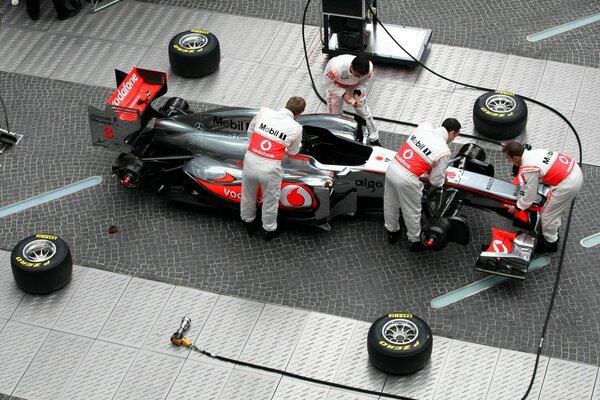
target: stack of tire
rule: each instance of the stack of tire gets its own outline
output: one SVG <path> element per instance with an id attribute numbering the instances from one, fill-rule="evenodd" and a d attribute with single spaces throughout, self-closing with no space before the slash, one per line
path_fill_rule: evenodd
<path id="1" fill-rule="evenodd" d="M 483 136 L 493 139 L 501 140 L 514 138 L 522 133 L 526 125 L 528 112 L 526 103 L 521 97 L 511 92 L 500 90 L 486 93 L 481 96 L 475 101 L 473 109 L 473 120 L 475 129 Z"/>
<path id="2" fill-rule="evenodd" d="M 13 276 L 18 287 L 25 292 L 35 294 L 46 294 L 62 288 L 69 282 L 72 274 L 72 257 L 68 246 L 60 237 L 50 234 L 40 233 L 22 240 L 14 247 L 11 253 L 11 265 Z"/>
<path id="3" fill-rule="evenodd" d="M 367 346 L 370 361 L 377 368 L 389 374 L 401 375 L 413 373 L 423 368 L 431 357 L 433 346 L 433 338 L 431 330 L 425 321 L 413 314 L 405 313 L 390 313 L 379 318 L 372 324 L 368 333 Z"/>
<path id="4" fill-rule="evenodd" d="M 209 74 L 215 71 L 219 65 L 220 61 L 220 45 L 216 36 L 208 31 L 196 29 L 191 29 L 177 34 L 171 40 L 169 44 L 168 51 L 169 59 L 171 68 L 175 74 L 188 78 L 198 78 Z"/>

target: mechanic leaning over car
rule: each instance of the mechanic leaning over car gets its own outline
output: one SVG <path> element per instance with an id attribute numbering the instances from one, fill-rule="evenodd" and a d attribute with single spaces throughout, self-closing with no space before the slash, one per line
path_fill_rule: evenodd
<path id="1" fill-rule="evenodd" d="M 332 114 L 342 114 L 344 102 L 354 107 L 356 113 L 366 121 L 366 125 L 368 132 L 369 144 L 372 145 L 380 146 L 378 130 L 366 101 L 366 90 L 368 81 L 373 77 L 373 63 L 363 56 L 345 55 L 340 55 L 330 59 L 325 68 L 323 74 L 323 79 L 326 92 L 326 97 L 328 112 Z"/>
<path id="2" fill-rule="evenodd" d="M 411 134 L 399 150 L 387 169 L 384 190 L 384 218 L 389 244 L 396 243 L 400 232 L 399 215 L 399 209 L 401 208 L 404 222 L 407 228 L 407 236 L 410 243 L 409 250 L 413 252 L 418 252 L 428 249 L 420 240 L 421 226 L 421 202 L 424 185 L 418 177 L 429 172 L 429 183 L 434 187 L 439 187 L 443 185 L 450 156 L 450 150 L 448 146 L 458 135 L 462 125 L 454 118 L 444 120 L 441 127 L 435 128 L 428 124 L 420 124 Z"/>
<path id="3" fill-rule="evenodd" d="M 579 166 L 574 160 L 567 156 L 554 151 L 543 149 L 537 149 L 527 150 L 523 144 L 514 141 L 508 143 L 503 147 L 502 152 L 505 158 L 520 168 L 518 176 L 521 188 L 524 193 L 517 201 L 515 206 L 506 206 L 511 214 L 515 214 L 521 210 L 525 210 L 531 206 L 538 193 L 538 183 L 544 183 L 551 186 L 551 194 L 547 200 L 541 212 L 542 235 L 536 247 L 536 253 L 553 252 L 557 251 L 559 238 L 558 231 L 561 224 L 561 213 L 577 195 L 582 185 L 583 175 Z"/>
<path id="4" fill-rule="evenodd" d="M 251 122 L 248 128 L 249 145 L 243 161 L 241 211 L 241 218 L 249 234 L 253 234 L 255 230 L 256 206 L 258 185 L 262 187 L 262 236 L 267 242 L 277 235 L 277 218 L 283 171 L 281 161 L 286 153 L 291 154 L 297 154 L 301 148 L 302 134 L 302 127 L 296 120 L 305 110 L 305 100 L 301 97 L 291 97 L 284 108 L 278 111 L 268 108 L 262 108 Z"/>

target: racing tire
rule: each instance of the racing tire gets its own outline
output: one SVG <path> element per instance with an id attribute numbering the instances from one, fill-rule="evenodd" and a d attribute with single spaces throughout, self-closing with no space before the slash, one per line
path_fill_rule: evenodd
<path id="1" fill-rule="evenodd" d="M 473 111 L 473 120 L 475 129 L 483 136 L 494 139 L 502 140 L 513 138 L 522 133 L 526 125 L 528 112 L 526 103 L 521 97 L 510 92 L 502 91 L 487 92 L 475 100 Z"/>
<path id="2" fill-rule="evenodd" d="M 198 78 L 209 74 L 213 72 L 217 69 L 220 62 L 220 47 L 219 42 L 216 36 L 208 31 L 193 29 L 176 34 L 170 41 L 168 50 L 170 66 L 174 73 L 181 76 L 189 78 Z"/>
<path id="3" fill-rule="evenodd" d="M 389 374 L 400 375 L 413 373 L 423 368 L 431 357 L 433 345 L 433 336 L 430 328 L 422 319 L 413 314 L 397 313 L 392 313 L 381 317 L 372 324 L 368 332 L 367 347 L 370 361 L 377 368 Z"/>
<path id="4" fill-rule="evenodd" d="M 18 287 L 25 292 L 35 294 L 46 294 L 62 288 L 69 282 L 72 274 L 72 259 L 69 247 L 62 239 L 55 235 L 47 234 L 36 234 L 20 241 L 13 249 L 11 253 L 11 265 L 13 276 Z"/>

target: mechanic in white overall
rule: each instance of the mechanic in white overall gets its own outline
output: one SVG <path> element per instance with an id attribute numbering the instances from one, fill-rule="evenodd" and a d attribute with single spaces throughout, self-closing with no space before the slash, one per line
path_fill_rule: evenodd
<path id="1" fill-rule="evenodd" d="M 458 135 L 462 125 L 454 118 L 444 120 L 441 127 L 435 128 L 428 124 L 420 124 L 409 136 L 392 161 L 387 169 L 384 190 L 384 219 L 389 243 L 393 244 L 397 241 L 400 229 L 399 218 L 399 211 L 401 207 L 403 219 L 407 229 L 407 236 L 410 243 L 409 250 L 413 252 L 418 252 L 428 249 L 420 240 L 421 226 L 421 204 L 424 185 L 418 177 L 429 172 L 429 182 L 434 187 L 439 187 L 443 185 L 450 156 L 450 150 L 448 146 Z"/>
<path id="2" fill-rule="evenodd" d="M 263 238 L 267 241 L 271 240 L 277 234 L 277 218 L 283 172 L 281 161 L 286 153 L 291 154 L 297 154 L 301 148 L 302 134 L 302 127 L 296 120 L 305 110 L 305 100 L 300 97 L 291 97 L 284 108 L 278 111 L 264 107 L 252 120 L 248 128 L 249 145 L 244 158 L 242 181 L 241 216 L 245 226 L 250 234 L 254 233 L 254 221 L 256 217 L 257 190 L 260 184 L 262 192 L 262 230 Z"/>
<path id="3" fill-rule="evenodd" d="M 561 224 L 561 214 L 580 191 L 583 181 L 583 175 L 579 166 L 574 160 L 567 156 L 554 151 L 543 149 L 536 149 L 528 150 L 520 143 L 512 141 L 504 146 L 502 152 L 505 157 L 515 165 L 520 167 L 518 176 L 524 195 L 518 199 L 515 206 L 507 206 L 509 213 L 514 214 L 521 210 L 525 210 L 531 206 L 537 196 L 539 183 L 544 183 L 551 186 L 551 194 L 547 200 L 541 212 L 542 235 L 536 247 L 536 253 L 553 252 L 557 251 L 559 238 L 558 231 Z"/>
<path id="4" fill-rule="evenodd" d="M 341 55 L 331 58 L 325 68 L 323 74 L 323 80 L 326 93 L 326 97 L 328 112 L 332 114 L 342 114 L 344 102 L 354 107 L 356 114 L 365 119 L 368 132 L 369 145 L 373 145 L 380 146 L 379 137 L 379 132 L 376 126 L 366 100 L 366 94 L 367 84 L 373 75 L 373 64 L 366 58 L 362 56 L 346 55 Z"/>

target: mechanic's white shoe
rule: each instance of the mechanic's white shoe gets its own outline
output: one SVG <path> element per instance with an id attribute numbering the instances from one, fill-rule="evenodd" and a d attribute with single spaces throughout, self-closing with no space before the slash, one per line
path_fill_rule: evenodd
<path id="1" fill-rule="evenodd" d="M 377 146 L 381 147 L 381 143 L 380 143 L 379 139 L 375 139 L 377 140 L 369 141 L 369 146 Z"/>

